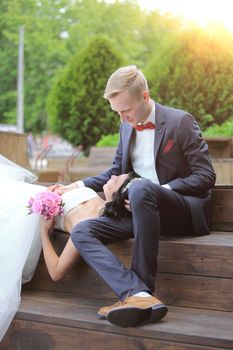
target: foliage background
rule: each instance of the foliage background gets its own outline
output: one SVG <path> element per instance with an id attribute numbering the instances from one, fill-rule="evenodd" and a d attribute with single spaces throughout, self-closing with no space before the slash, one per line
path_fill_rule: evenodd
<path id="1" fill-rule="evenodd" d="M 154 12 L 145 12 L 132 0 L 110 3 L 94 0 L 1 0 L 0 5 L 0 123 L 16 123 L 17 56 L 19 26 L 23 25 L 25 30 L 25 71 L 24 75 L 25 127 L 26 132 L 40 133 L 49 127 L 51 131 L 57 131 L 74 144 L 95 142 L 102 134 L 118 132 L 118 124 L 102 96 L 105 83 L 111 71 L 119 64 L 135 64 L 145 72 L 148 78 L 152 97 L 162 103 L 188 110 L 196 116 L 204 130 L 212 126 L 228 122 L 231 129 L 233 112 L 233 56 L 232 35 L 223 28 L 210 27 L 204 32 L 190 24 L 184 23 L 178 18 Z M 106 44 L 115 58 L 110 62 L 106 61 L 106 52 L 98 49 L 98 40 L 106 40 Z M 93 120 L 95 120 L 95 131 L 91 134 Z M 108 123 L 105 131 L 102 127 L 104 120 Z M 87 54 L 95 50 L 93 59 Z M 89 41 L 93 40 L 91 46 L 86 50 Z M 81 137 L 75 137 L 82 128 Z M 99 89 L 91 89 L 93 83 Z M 67 108 L 67 120 L 63 112 Z M 107 65 L 102 69 L 103 61 Z M 92 103 L 87 103 L 89 96 Z"/>
<path id="2" fill-rule="evenodd" d="M 121 65 L 121 59 L 119 55 L 112 46 L 110 41 L 104 37 L 92 37 L 86 48 L 69 62 L 66 68 L 62 73 L 51 91 L 48 103 L 48 109 L 50 112 L 49 124 L 52 131 L 61 135 L 75 145 L 82 144 L 84 148 L 88 148 L 97 142 L 102 136 L 107 134 L 119 127 L 119 118 L 113 116 L 107 101 L 103 100 L 103 92 L 105 88 L 106 81 L 105 77 L 110 75 L 116 69 Z"/>

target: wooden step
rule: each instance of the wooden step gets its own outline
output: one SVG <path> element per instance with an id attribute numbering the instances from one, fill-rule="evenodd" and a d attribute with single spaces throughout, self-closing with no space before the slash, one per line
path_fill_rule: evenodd
<path id="1" fill-rule="evenodd" d="M 233 349 L 233 266 L 232 262 L 233 248 L 233 186 L 217 186 L 213 191 L 211 217 L 211 227 L 219 232 L 213 232 L 209 235 L 200 237 L 162 237 L 160 242 L 159 257 L 159 271 L 156 283 L 156 295 L 169 305 L 169 312 L 165 319 L 158 323 L 127 329 L 115 327 L 106 321 L 97 319 L 95 314 L 99 307 L 115 302 L 115 297 L 110 289 L 99 276 L 80 259 L 72 271 L 64 280 L 54 283 L 49 276 L 42 257 L 35 275 L 31 282 L 23 287 L 21 306 L 9 330 L 0 346 L 0 350 L 14 350 L 18 349 L 27 350 L 51 349 L 66 350 L 86 349 L 101 350 L 116 350 L 120 349 L 127 350 L 155 349 L 172 350 L 214 350 Z M 126 266 L 130 266 L 130 260 L 132 255 L 133 239 L 122 242 L 115 243 L 109 247 L 123 262 Z M 52 238 L 57 251 L 61 251 L 69 238 L 67 234 L 57 231 Z"/>
<path id="2" fill-rule="evenodd" d="M 228 232 L 223 233 L 213 232 L 212 234 L 200 237 L 179 238 L 177 237 L 166 237 L 160 241 L 159 258 L 159 271 L 156 283 L 156 293 L 164 302 L 170 305 L 192 307 L 226 311 L 233 311 L 233 266 L 232 262 L 233 250 L 233 234 Z M 57 282 L 53 282 L 48 274 L 43 258 L 41 258 L 35 275 L 31 282 L 25 285 L 24 289 L 33 289 L 51 291 L 57 291 L 82 295 L 89 297 L 94 297 L 97 293 L 103 297 L 108 298 L 113 298 L 114 294 L 101 278 L 97 275 L 95 271 L 87 266 L 81 259 L 72 271 L 61 281 Z M 108 246 L 120 259 L 126 266 L 130 266 L 130 262 L 132 254 L 133 240 L 126 240 L 128 241 L 118 242 Z M 59 232 L 53 236 L 55 249 L 61 251 L 69 237 L 67 234 Z"/>
<path id="3" fill-rule="evenodd" d="M 218 231 L 228 231 L 233 232 L 233 185 L 219 185 L 214 188 L 212 192 L 211 205 L 211 222 L 210 224 L 211 230 Z"/>
<path id="4" fill-rule="evenodd" d="M 220 350 L 233 348 L 233 313 L 202 310 L 197 310 L 190 308 L 170 307 L 167 316 L 160 322 L 133 328 L 120 328 L 112 325 L 106 321 L 97 319 L 95 315 L 99 307 L 108 303 L 97 298 L 93 299 L 69 294 L 28 291 L 23 293 L 21 306 L 9 330 L 0 346 L 1 350 L 5 349 L 10 350 L 16 349 L 29 350 L 45 349 L 64 350 L 109 350 L 127 350 L 155 349 L 172 350 Z"/>

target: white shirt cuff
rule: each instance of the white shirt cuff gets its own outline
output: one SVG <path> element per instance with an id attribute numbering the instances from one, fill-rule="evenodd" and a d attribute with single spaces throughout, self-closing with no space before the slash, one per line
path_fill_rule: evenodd
<path id="1" fill-rule="evenodd" d="M 73 182 L 77 184 L 79 188 L 84 187 L 85 187 L 85 185 L 83 181 L 79 180 L 80 181 Z"/>
<path id="2" fill-rule="evenodd" d="M 163 187 L 167 189 L 172 190 L 171 186 L 169 184 L 165 184 L 160 186 Z"/>

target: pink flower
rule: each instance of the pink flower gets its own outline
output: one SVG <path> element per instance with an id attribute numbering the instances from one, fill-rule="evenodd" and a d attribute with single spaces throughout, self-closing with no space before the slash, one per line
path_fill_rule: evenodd
<path id="1" fill-rule="evenodd" d="M 31 208 L 32 212 L 39 214 L 40 214 L 43 208 L 43 202 L 40 200 L 34 200 L 34 201 Z"/>
<path id="2" fill-rule="evenodd" d="M 63 208 L 64 204 L 62 200 L 62 197 L 56 193 L 49 191 L 41 191 L 43 192 L 38 192 L 35 197 L 36 198 L 31 198 L 29 199 L 27 208 L 29 209 L 29 213 L 27 214 L 35 213 L 44 216 L 47 220 L 52 218 L 58 215 L 62 215 L 64 214 L 64 210 Z"/>
<path id="3" fill-rule="evenodd" d="M 34 198 L 31 197 L 29 200 L 28 205 L 31 206 L 32 206 L 33 202 L 34 202 Z"/>
<path id="4" fill-rule="evenodd" d="M 54 206 L 50 206 L 48 210 L 49 215 L 52 217 L 56 216 L 58 215 L 60 211 L 60 207 L 57 205 L 52 205 Z"/>

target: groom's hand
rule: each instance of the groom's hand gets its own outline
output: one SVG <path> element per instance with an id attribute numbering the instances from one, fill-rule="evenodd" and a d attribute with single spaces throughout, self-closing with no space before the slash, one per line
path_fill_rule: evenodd
<path id="1" fill-rule="evenodd" d="M 69 191 L 71 190 L 79 187 L 77 183 L 73 183 L 69 185 L 61 185 L 57 184 L 59 185 L 54 189 L 54 192 L 60 195 L 64 194 L 64 193 Z"/>
<path id="2" fill-rule="evenodd" d="M 58 187 L 63 186 L 63 185 L 57 183 L 48 187 L 47 188 L 48 191 L 54 192 Z"/>
<path id="3" fill-rule="evenodd" d="M 126 198 L 124 202 L 125 204 L 124 205 L 127 210 L 131 212 L 131 210 L 130 201 L 127 199 Z"/>

